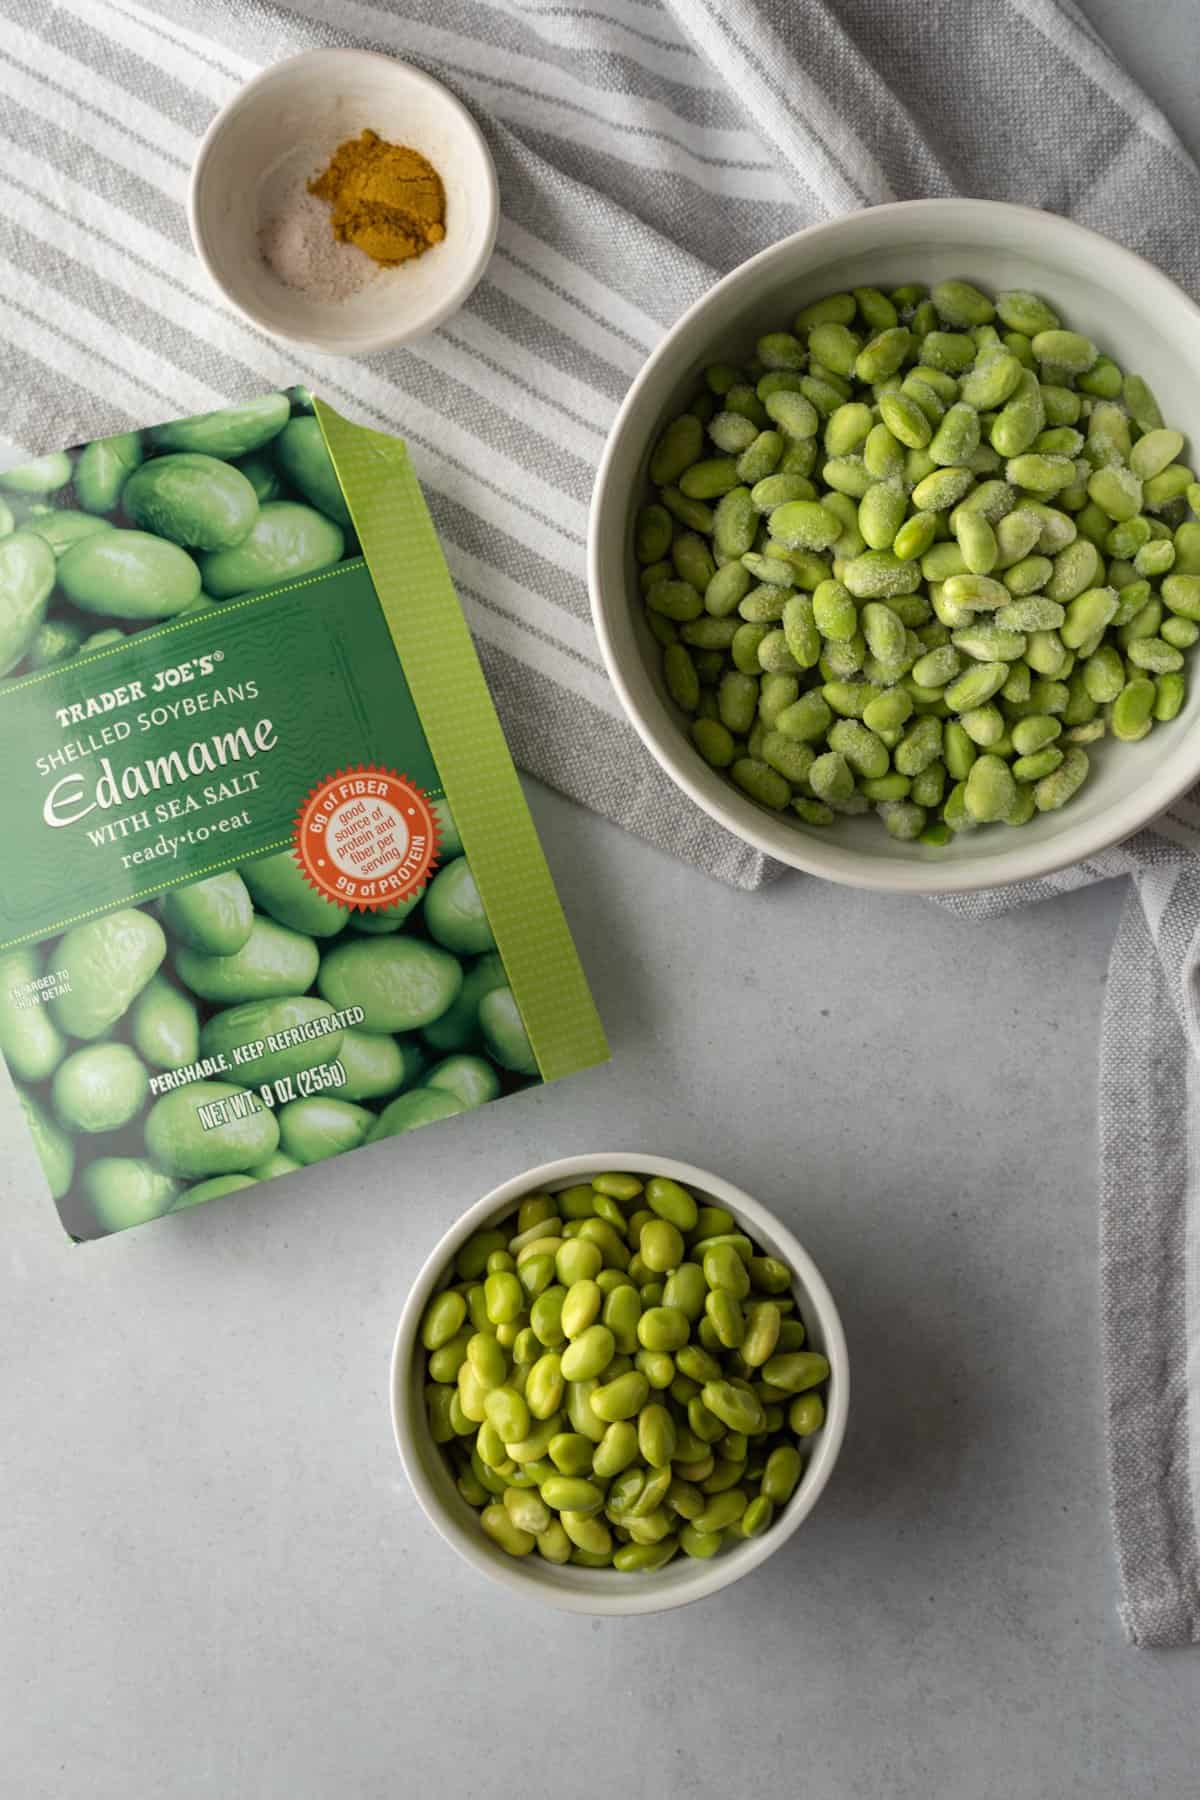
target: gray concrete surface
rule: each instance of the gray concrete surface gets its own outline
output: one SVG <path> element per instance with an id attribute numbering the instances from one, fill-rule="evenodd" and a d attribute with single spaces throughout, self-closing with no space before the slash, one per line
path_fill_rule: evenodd
<path id="1" fill-rule="evenodd" d="M 392 1800 L 411 1794 L 695 1796 L 802 1793 L 811 1799 L 1140 1800 L 1195 1791 L 1200 1655 L 1133 1653 L 1118 1630 L 1101 1427 L 1096 1275 L 1095 1060 L 1104 968 L 1122 894 L 1111 886 L 977 928 L 927 906 L 789 880 L 756 897 L 729 893 L 542 790 L 530 789 L 534 810 L 613 1040 L 612 1066 L 443 1127 L 99 1245 L 71 1248 L 61 1238 L 4 1095 L 0 1318 L 0 1792 L 17 1800 Z M 841 1467 L 816 1514 L 782 1553 L 737 1588 L 680 1614 L 629 1622 L 565 1618 L 516 1604 L 457 1561 L 418 1514 L 391 1446 L 385 1376 L 393 1327 L 410 1279 L 450 1217 L 496 1181 L 546 1156 L 621 1143 L 658 1148 L 724 1172 L 782 1212 L 822 1265 L 844 1309 L 853 1358 L 853 1419 Z M 1089 9 L 1199 145 L 1188 4 L 1144 8 L 1096 0 Z"/>

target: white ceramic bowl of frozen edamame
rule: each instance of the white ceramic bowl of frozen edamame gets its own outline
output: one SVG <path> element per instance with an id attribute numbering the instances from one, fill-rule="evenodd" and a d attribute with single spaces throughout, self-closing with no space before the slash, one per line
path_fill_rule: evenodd
<path id="1" fill-rule="evenodd" d="M 758 1202 L 723 1179 L 674 1159 L 630 1151 L 613 1151 L 566 1158 L 524 1171 L 483 1197 L 441 1238 L 414 1283 L 398 1325 L 391 1368 L 391 1405 L 396 1442 L 417 1501 L 443 1538 L 473 1567 L 525 1597 L 567 1611 L 613 1616 L 651 1613 L 681 1606 L 714 1593 L 755 1569 L 787 1542 L 811 1511 L 831 1475 L 845 1432 L 849 1392 L 848 1350 L 836 1305 L 812 1258 L 782 1222 Z M 723 1208 L 764 1256 L 788 1265 L 793 1316 L 804 1325 L 804 1348 L 828 1360 L 828 1374 L 819 1387 L 824 1422 L 795 1441 L 803 1468 L 793 1490 L 776 1508 L 762 1535 L 735 1539 L 705 1560 L 679 1552 L 663 1568 L 627 1570 L 547 1560 L 526 1536 L 523 1554 L 512 1555 L 484 1531 L 480 1513 L 459 1490 L 448 1452 L 434 1440 L 427 1391 L 430 1373 L 422 1336 L 431 1301 L 455 1282 L 454 1260 L 476 1233 L 514 1220 L 522 1202 L 533 1196 L 556 1195 L 616 1170 L 644 1184 L 656 1178 L 684 1187 L 700 1207 Z M 562 1417 L 562 1431 L 574 1430 L 569 1416 Z M 471 1330 L 469 1318 L 457 1329 L 464 1334 Z"/>
<path id="2" fill-rule="evenodd" d="M 689 405 L 711 363 L 745 360 L 763 332 L 788 331 L 799 310 L 825 296 L 864 286 L 889 291 L 908 283 L 971 282 L 989 296 L 1018 289 L 1040 296 L 1060 315 L 1063 326 L 1088 337 L 1104 356 L 1142 377 L 1159 400 L 1165 424 L 1183 433 L 1182 465 L 1200 460 L 1200 310 L 1164 274 L 1116 243 L 1055 215 L 1020 206 L 956 199 L 889 204 L 813 227 L 771 247 L 718 282 L 670 331 L 632 386 L 613 426 L 593 490 L 588 570 L 593 614 L 610 677 L 633 725 L 668 775 L 718 823 L 784 864 L 851 885 L 912 893 L 965 891 L 1035 878 L 1087 858 L 1165 814 L 1189 812 L 1182 795 L 1200 779 L 1200 686 L 1191 673 L 1200 650 L 1185 646 L 1186 625 L 1168 618 L 1168 639 L 1178 632 L 1188 690 L 1180 712 L 1135 742 L 1107 735 L 1086 745 L 1087 780 L 1060 810 L 1039 810 L 1019 829 L 1001 822 L 956 832 L 945 845 L 894 839 L 878 816 L 841 816 L 821 827 L 758 802 L 704 760 L 689 738 L 689 719 L 667 694 L 660 648 L 648 628 L 633 545 L 636 515 L 655 496 L 648 477 L 650 453 L 663 428 Z M 1182 495 L 1173 507 L 1145 506 L 1161 525 L 1188 517 Z M 824 488 L 820 450 L 814 479 Z"/>

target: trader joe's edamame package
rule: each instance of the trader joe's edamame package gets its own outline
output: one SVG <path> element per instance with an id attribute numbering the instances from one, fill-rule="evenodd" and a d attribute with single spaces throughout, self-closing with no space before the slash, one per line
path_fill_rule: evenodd
<path id="1" fill-rule="evenodd" d="M 350 423 L 300 389 L 50 455 L 0 475 L 0 828 L 0 1043 L 61 1219 L 73 1238 L 90 1239 L 405 1133 L 604 1059 L 605 1042 L 404 444 Z"/>

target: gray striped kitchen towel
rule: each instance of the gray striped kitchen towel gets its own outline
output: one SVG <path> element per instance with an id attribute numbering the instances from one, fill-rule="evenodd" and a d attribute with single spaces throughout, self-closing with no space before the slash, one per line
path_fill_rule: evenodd
<path id="1" fill-rule="evenodd" d="M 597 457 L 622 392 L 666 326 L 719 274 L 788 231 L 847 209 L 918 195 L 976 193 L 1058 209 L 1116 237 L 1200 292 L 1200 175 L 1171 132 L 1071 5 L 1040 0 L 470 0 L 1 0 L 0 341 L 6 392 L 5 459 L 299 379 L 410 443 L 517 760 L 533 774 L 719 877 L 752 888 L 776 872 L 766 860 L 719 831 L 660 776 L 619 714 L 589 623 L 583 575 L 587 504 Z M 450 83 L 487 130 L 499 168 L 504 212 L 495 259 L 466 311 L 416 348 L 348 363 L 278 346 L 221 307 L 189 252 L 183 200 L 193 146 L 215 108 L 261 65 L 314 44 L 358 44 L 401 55 Z M 1034 888 L 957 903 L 973 915 L 1114 874 L 1135 876 L 1112 970 L 1102 1077 L 1104 1152 L 1103 1267 L 1114 1500 L 1126 1627 L 1138 1643 L 1200 1638 L 1196 1495 L 1200 1482 L 1200 1423 L 1189 1439 L 1187 1355 L 1200 1356 L 1200 1264 L 1188 1124 L 1197 1035 L 1194 944 L 1200 917 L 1200 804 L 1192 797 L 1123 849 Z M 1030 130 L 1029 97 L 1052 97 Z"/>

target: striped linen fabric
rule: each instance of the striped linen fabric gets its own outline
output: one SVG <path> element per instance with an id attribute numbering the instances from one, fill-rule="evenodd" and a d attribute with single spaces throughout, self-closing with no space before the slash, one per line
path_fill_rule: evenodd
<path id="1" fill-rule="evenodd" d="M 408 440 L 517 761 L 531 773 L 721 879 L 752 888 L 779 871 L 717 828 L 662 777 L 620 715 L 590 626 L 584 579 L 586 515 L 596 459 L 623 391 L 664 330 L 718 275 L 783 234 L 850 208 L 921 195 L 976 193 L 1055 209 L 1111 234 L 1200 292 L 1199 173 L 1170 130 L 1071 4 L 1026 0 L 691 0 L 159 0 L 1 0 L 0 339 L 6 400 L 4 460 L 300 379 L 353 416 Z M 504 213 L 495 258 L 468 308 L 417 347 L 350 362 L 279 346 L 221 306 L 189 251 L 184 203 L 193 146 L 215 109 L 264 63 L 318 44 L 371 46 L 429 69 L 469 103 L 488 135 L 499 169 Z M 1196 1498 L 1200 1485 L 1200 1420 L 1189 1437 L 1188 1358 L 1200 1359 L 1200 1227 L 1188 1126 L 1195 1049 L 1200 796 L 1192 794 L 1150 832 L 1074 871 L 1006 893 L 950 902 L 973 917 L 1122 873 L 1134 878 L 1113 964 L 1102 1061 L 1103 1270 L 1114 1503 L 1126 1627 L 1136 1642 L 1200 1639 Z"/>

